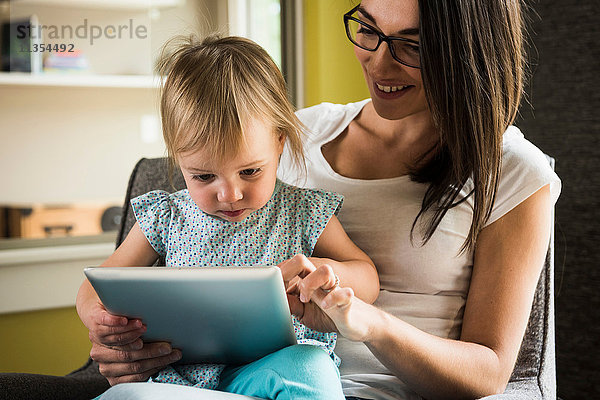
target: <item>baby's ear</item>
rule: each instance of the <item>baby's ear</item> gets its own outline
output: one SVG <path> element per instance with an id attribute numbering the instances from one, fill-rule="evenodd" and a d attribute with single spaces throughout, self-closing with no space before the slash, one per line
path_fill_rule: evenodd
<path id="1" fill-rule="evenodd" d="M 279 132 L 278 137 L 278 143 L 279 147 L 278 148 L 280 155 L 283 151 L 283 150 L 287 136 L 287 135 L 282 132 Z"/>

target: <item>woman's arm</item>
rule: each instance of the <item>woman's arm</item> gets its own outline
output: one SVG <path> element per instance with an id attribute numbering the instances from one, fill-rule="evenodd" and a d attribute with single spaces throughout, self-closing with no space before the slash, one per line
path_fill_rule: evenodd
<path id="1" fill-rule="evenodd" d="M 545 186 L 500 219 L 484 229 L 478 237 L 475 250 L 473 272 L 464 315 L 460 340 L 450 340 L 428 334 L 382 311 L 361 302 L 343 288 L 325 295 L 317 290 L 312 300 L 321 305 L 343 335 L 353 340 L 363 341 L 380 361 L 415 391 L 426 398 L 476 398 L 503 392 L 512 372 L 526 327 L 536 286 L 548 246 L 551 226 L 551 203 L 549 187 Z M 315 308 L 307 307 L 302 311 L 308 321 L 318 324 L 324 319 L 314 315 Z"/>
<path id="2" fill-rule="evenodd" d="M 350 240 L 336 216 L 332 216 L 316 243 L 311 259 L 298 255 L 279 265 L 286 282 L 297 276 L 303 278 L 299 283 L 300 299 L 305 302 L 309 301 L 315 289 L 313 282 L 320 282 L 322 288 L 332 288 L 335 284 L 335 276 L 339 277 L 339 285 L 352 288 L 356 296 L 367 303 L 374 303 L 379 293 L 379 278 L 375 267 L 371 259 Z"/>
<path id="3" fill-rule="evenodd" d="M 92 343 L 91 357 L 100 363 L 100 371 L 109 381 L 111 385 L 123 382 L 134 381 L 142 381 L 174 361 L 176 357 L 180 357 L 180 353 L 171 349 L 170 345 L 166 343 L 144 344 L 140 338 L 146 329 L 141 320 L 112 315 L 104 307 L 88 280 L 82 283 L 77 296 L 76 305 L 77 311 L 82 321 L 89 331 L 89 336 Z M 137 222 L 124 241 L 114 253 L 104 262 L 101 266 L 144 266 L 151 265 L 157 260 L 158 256 L 143 234 Z"/>

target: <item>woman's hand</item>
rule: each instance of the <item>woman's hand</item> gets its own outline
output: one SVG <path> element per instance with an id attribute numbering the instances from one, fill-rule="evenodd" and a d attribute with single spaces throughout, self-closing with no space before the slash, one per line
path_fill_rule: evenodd
<path id="1" fill-rule="evenodd" d="M 352 288 L 335 286 L 331 286 L 331 282 L 336 282 L 336 278 L 329 266 L 325 265 L 299 282 L 300 294 L 299 298 L 305 302 L 304 314 L 301 321 L 307 320 L 307 326 L 314 321 L 321 320 L 324 316 L 318 316 L 319 312 L 326 315 L 328 320 L 332 322 L 340 334 L 349 340 L 365 342 L 370 339 L 370 323 L 377 314 L 378 309 L 364 302 L 355 296 Z"/>
<path id="2" fill-rule="evenodd" d="M 317 267 L 307 258 L 301 255 L 296 256 L 279 265 L 286 285 L 291 312 L 300 319 L 302 323 L 311 328 L 324 332 L 338 332 L 350 340 L 361 341 L 367 340 L 369 333 L 368 322 L 370 317 L 377 309 L 365 303 L 356 297 L 352 288 L 338 286 L 339 281 L 330 265 L 324 264 Z"/>
<path id="3" fill-rule="evenodd" d="M 110 314 L 105 308 L 88 280 L 84 280 L 79 290 L 76 303 L 77 311 L 82 321 L 89 331 L 89 337 L 92 343 L 90 357 L 99 363 L 99 371 L 113 385 L 120 383 L 144 381 L 170 364 L 181 359 L 181 351 L 172 348 L 169 343 L 144 343 L 140 337 L 147 331 L 141 320 L 128 318 Z M 107 266 L 135 266 L 152 265 L 158 259 L 158 255 L 149 243 L 140 228 L 137 222 L 122 244 L 102 265 Z"/>
<path id="4" fill-rule="evenodd" d="M 91 358 L 99 363 L 99 372 L 106 377 L 111 385 L 128 382 L 146 381 L 149 377 L 181 358 L 181 351 L 173 350 L 169 343 L 144 343 L 140 337 L 147 330 L 140 319 L 129 319 L 125 317 L 110 314 L 98 300 L 87 310 L 86 317 L 82 319 L 89 330 L 89 336 L 92 346 L 90 353 Z"/>
<path id="5" fill-rule="evenodd" d="M 172 349 L 169 343 L 144 343 L 140 337 L 146 332 L 146 328 L 139 319 L 129 319 L 125 317 L 110 314 L 96 296 L 83 296 L 91 287 L 87 281 L 82 285 L 77 308 L 82 321 L 89 331 L 89 336 L 92 346 L 90 353 L 91 358 L 99 363 L 99 371 L 113 385 L 120 383 L 144 381 L 170 364 L 181 358 L 181 351 Z"/>
<path id="6" fill-rule="evenodd" d="M 145 333 L 146 329 L 141 320 L 137 319 L 129 319 L 125 317 L 111 314 L 107 311 L 101 302 L 92 300 L 90 305 L 82 312 L 80 312 L 80 316 L 84 324 L 89 330 L 89 337 L 92 342 L 108 346 L 120 346 L 130 344 L 136 341 Z"/>
<path id="7" fill-rule="evenodd" d="M 181 359 L 181 352 L 176 349 L 172 349 L 169 343 L 162 342 L 150 343 L 145 343 L 140 339 L 137 340 L 127 345 L 109 347 L 92 341 L 92 348 L 90 352 L 91 358 L 99 363 L 99 372 L 107 379 L 111 386 L 121 383 L 146 381 L 150 377 L 163 369 L 172 363 Z"/>

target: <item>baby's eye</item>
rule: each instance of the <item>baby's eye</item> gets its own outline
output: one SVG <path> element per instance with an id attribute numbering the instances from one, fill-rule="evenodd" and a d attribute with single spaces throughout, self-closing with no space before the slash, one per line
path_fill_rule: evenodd
<path id="1" fill-rule="evenodd" d="M 249 168 L 251 169 L 246 169 L 241 171 L 240 174 L 244 176 L 253 176 L 260 172 L 260 168 Z"/>
<path id="2" fill-rule="evenodd" d="M 202 174 L 200 175 L 194 175 L 193 174 L 192 179 L 205 183 L 210 181 L 215 178 L 213 174 Z"/>

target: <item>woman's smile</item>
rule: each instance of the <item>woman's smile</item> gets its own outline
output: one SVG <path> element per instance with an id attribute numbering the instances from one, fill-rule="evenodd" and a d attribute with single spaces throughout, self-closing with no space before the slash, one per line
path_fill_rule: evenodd
<path id="1" fill-rule="evenodd" d="M 372 92 L 378 97 L 385 99 L 395 99 L 400 97 L 404 95 L 408 92 L 415 87 L 412 85 L 394 84 L 381 84 L 373 80 L 373 88 Z"/>

